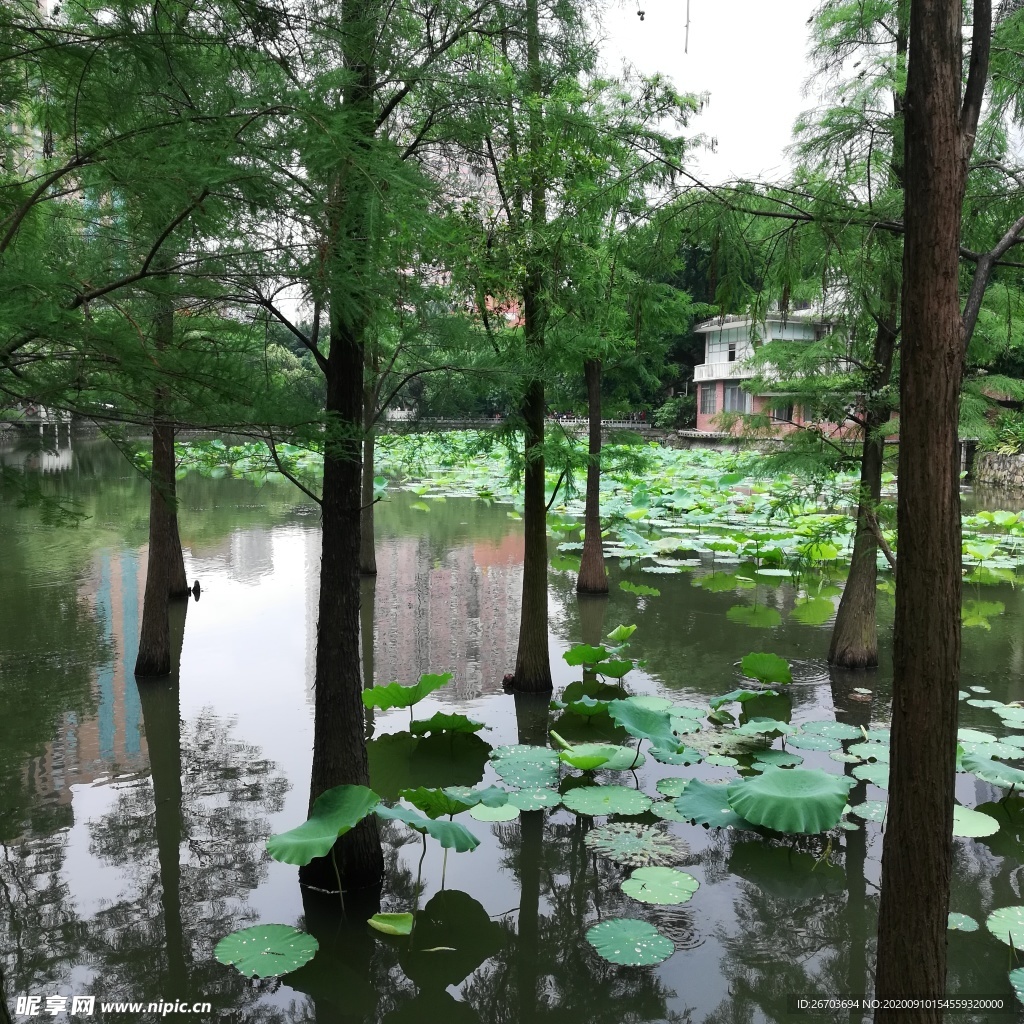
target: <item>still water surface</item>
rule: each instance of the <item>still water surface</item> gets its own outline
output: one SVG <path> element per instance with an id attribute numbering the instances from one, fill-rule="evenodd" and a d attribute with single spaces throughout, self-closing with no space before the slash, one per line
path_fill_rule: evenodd
<path id="1" fill-rule="evenodd" d="M 318 516 L 287 483 L 189 477 L 180 484 L 181 528 L 189 577 L 203 584 L 184 621 L 180 678 L 137 686 L 132 674 L 141 609 L 148 503 L 147 488 L 113 447 L 87 441 L 45 457 L 14 445 L 1 452 L 4 460 L 38 469 L 45 493 L 78 502 L 88 519 L 75 529 L 45 527 L 35 509 L 0 503 L 0 963 L 5 997 L 92 994 L 99 1000 L 208 1000 L 220 1020 L 532 1024 L 536 1022 L 744 1022 L 824 1019 L 789 1013 L 790 996 L 861 993 L 870 988 L 881 846 L 880 824 L 832 836 L 766 840 L 751 834 L 665 822 L 690 848 L 683 866 L 701 882 L 694 899 L 681 907 L 639 907 L 617 888 L 627 872 L 584 847 L 585 821 L 564 809 L 528 814 L 511 823 L 466 822 L 483 843 L 474 853 L 448 856 L 442 889 L 442 851 L 432 843 L 423 861 L 420 903 L 450 953 L 415 953 L 335 914 L 299 890 L 295 869 L 267 859 L 264 840 L 306 818 L 312 741 L 312 679 L 318 583 Z M 482 736 L 492 746 L 520 741 L 538 728 L 500 687 L 515 662 L 523 528 L 502 506 L 455 498 L 418 512 L 400 491 L 378 506 L 378 578 L 364 587 L 363 658 L 366 678 L 414 682 L 422 672 L 453 671 L 453 683 L 416 708 L 417 717 L 454 709 L 489 724 Z M 550 638 L 557 689 L 578 677 L 560 658 L 569 645 L 603 635 L 620 622 L 638 624 L 631 652 L 648 663 L 625 680 L 630 691 L 704 701 L 739 684 L 738 659 L 753 650 L 771 650 L 793 661 L 796 680 L 786 697 L 764 699 L 749 713 L 801 721 L 831 717 L 856 725 L 885 725 L 889 716 L 890 669 L 866 675 L 830 674 L 824 663 L 829 627 L 800 622 L 791 583 L 720 592 L 693 586 L 710 568 L 658 575 L 612 565 L 610 600 L 579 604 L 572 572 L 552 571 Z M 993 908 L 1020 903 L 1024 808 L 1011 796 L 1008 823 L 990 840 L 957 839 L 951 909 L 982 921 Z M 1024 597 L 1003 585 L 979 596 L 1006 606 L 986 629 L 964 630 L 963 686 L 984 686 L 998 701 L 1024 699 Z M 323 947 L 314 964 L 286 980 L 249 981 L 213 960 L 215 942 L 234 929 L 261 922 L 291 923 L 315 932 Z M 599 958 L 583 937 L 595 920 L 643 916 L 674 941 L 677 953 L 653 969 L 614 967 Z M 983 929 L 950 935 L 950 993 L 1012 996 L 1006 976 L 1012 954 Z M 390 868 L 378 910 L 412 910 L 421 845 L 393 822 L 382 832 Z M 737 603 L 777 610 L 777 626 L 755 629 L 726 617 Z M 1001 798 L 1003 792 L 962 774 L 957 797 L 971 806 Z M 374 757 L 375 785 L 383 794 L 401 783 L 383 744 Z M 376 738 L 406 728 L 407 711 L 367 718 Z M 961 704 L 961 725 L 999 732 L 993 713 Z M 644 790 L 677 771 L 650 761 L 638 773 Z M 662 596 L 639 599 L 616 588 L 620 579 L 657 586 Z M 735 778 L 735 769 L 701 765 L 684 773 L 706 779 Z M 474 778 L 406 781 L 400 784 L 496 781 L 482 760 Z M 803 751 L 808 767 L 837 768 L 823 752 Z M 859 781 L 849 803 L 886 796 Z M 892 603 L 879 595 L 886 650 Z M 155 1019 L 144 1012 L 109 1019 Z"/>

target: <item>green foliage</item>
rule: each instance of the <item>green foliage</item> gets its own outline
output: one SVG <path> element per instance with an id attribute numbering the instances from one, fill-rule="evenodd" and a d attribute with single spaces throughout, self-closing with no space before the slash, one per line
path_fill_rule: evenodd
<path id="1" fill-rule="evenodd" d="M 396 708 L 410 708 L 434 691 L 446 685 L 452 678 L 452 673 L 434 674 L 422 674 L 417 684 L 406 686 L 394 681 L 388 684 L 381 684 L 362 690 L 361 697 L 364 706 L 370 708 L 375 707 L 385 710 Z"/>
<path id="2" fill-rule="evenodd" d="M 774 654 L 766 653 L 753 653 L 745 656 L 741 662 L 741 670 L 745 676 L 755 679 L 765 684 L 792 684 L 792 677 L 789 662 Z"/>
<path id="3" fill-rule="evenodd" d="M 264 924 L 243 929 L 227 935 L 218 942 L 214 950 L 215 957 L 221 963 L 233 966 L 246 977 L 278 977 L 297 969 L 313 958 L 319 948 L 317 940 L 312 936 L 293 927 L 279 924 Z"/>
<path id="4" fill-rule="evenodd" d="M 269 837 L 266 851 L 276 860 L 299 866 L 305 865 L 315 858 L 326 856 L 332 850 L 337 839 L 350 830 L 378 806 L 380 799 L 377 794 L 363 786 L 343 785 L 327 790 L 317 798 L 306 822 L 287 832 Z"/>
<path id="5" fill-rule="evenodd" d="M 728 803 L 731 808 L 749 821 L 783 832 L 813 834 L 829 830 L 838 824 L 848 797 L 851 781 L 818 770 L 769 768 L 759 775 L 730 784 L 728 788 Z"/>
<path id="6" fill-rule="evenodd" d="M 673 942 L 658 931 L 653 925 L 640 920 L 611 918 L 596 924 L 587 931 L 587 940 L 604 959 L 614 964 L 633 966 L 644 966 L 657 964 L 667 959 L 676 950 Z"/>
<path id="7" fill-rule="evenodd" d="M 375 930 L 384 934 L 395 936 L 407 936 L 412 934 L 415 918 L 413 913 L 401 912 L 399 913 L 378 913 L 367 919 L 367 924 Z"/>

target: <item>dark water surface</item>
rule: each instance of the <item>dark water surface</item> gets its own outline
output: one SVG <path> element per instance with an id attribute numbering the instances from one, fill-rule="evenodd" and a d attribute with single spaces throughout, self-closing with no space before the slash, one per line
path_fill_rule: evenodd
<path id="1" fill-rule="evenodd" d="M 465 819 L 482 846 L 446 860 L 435 843 L 426 848 L 419 903 L 445 951 L 420 952 L 369 931 L 352 907 L 349 923 L 299 888 L 295 869 L 267 859 L 264 840 L 306 818 L 312 740 L 312 679 L 318 583 L 318 515 L 290 485 L 188 476 L 179 486 L 188 578 L 202 581 L 202 600 L 187 607 L 179 681 L 136 685 L 133 674 L 143 589 L 148 502 L 147 488 L 112 445 L 85 441 L 51 456 L 9 445 L 0 458 L 38 470 L 44 493 L 77 501 L 88 519 L 75 529 L 47 527 L 35 509 L 0 503 L 0 949 L 4 994 L 13 1013 L 19 996 L 53 997 L 92 994 L 98 1000 L 211 1002 L 213 1011 L 188 1020 L 520 1024 L 536 1022 L 739 1022 L 861 1019 L 862 1013 L 821 1018 L 789 1013 L 790 997 L 862 994 L 871 987 L 882 825 L 820 837 L 774 838 L 667 822 L 665 828 L 689 845 L 684 867 L 701 882 L 693 900 L 677 908 L 637 905 L 617 887 L 628 872 L 583 846 L 587 821 L 561 808 L 494 825 Z M 378 682 L 414 682 L 422 672 L 452 671 L 454 682 L 415 709 L 421 719 L 440 709 L 461 711 L 489 724 L 482 737 L 490 746 L 528 740 L 539 725 L 500 688 L 515 661 L 522 551 L 521 525 L 501 506 L 453 497 L 424 513 L 400 492 L 378 506 L 378 578 L 364 587 L 364 672 Z M 638 624 L 630 652 L 648 662 L 626 678 L 630 691 L 706 701 L 739 685 L 738 659 L 754 650 L 771 650 L 795 662 L 792 690 L 752 712 L 799 722 L 826 717 L 869 727 L 889 720 L 890 670 L 852 676 L 827 671 L 828 626 L 802 623 L 791 582 L 718 592 L 693 585 L 710 566 L 670 575 L 613 566 L 610 600 L 579 604 L 571 571 L 552 571 L 550 638 L 557 689 L 579 677 L 560 657 L 568 645 L 603 635 L 620 622 Z M 993 908 L 1022 903 L 1024 812 L 1011 796 L 1003 829 L 989 840 L 957 839 L 951 909 L 982 921 Z M 1001 701 L 1024 699 L 1024 597 L 1002 585 L 973 596 L 1006 606 L 990 627 L 964 630 L 963 686 L 983 686 Z M 237 927 L 270 922 L 294 924 L 316 933 L 323 948 L 311 966 L 287 980 L 249 981 L 213 959 L 214 944 Z M 977 933 L 950 932 L 950 993 L 1013 997 L 1006 975 L 1014 955 L 982 927 Z M 595 954 L 584 934 L 597 920 L 641 916 L 674 940 L 677 952 L 657 968 L 614 967 Z M 422 845 L 399 826 L 382 830 L 389 867 L 379 909 L 411 910 Z M 662 775 L 736 778 L 733 768 L 671 769 L 650 760 L 637 774 L 647 793 Z M 382 793 L 405 782 L 385 743 L 373 745 L 374 785 Z M 1000 799 L 1004 792 L 960 774 L 957 797 L 970 806 Z M 775 609 L 779 624 L 757 629 L 726 617 L 737 604 Z M 962 726 L 1001 731 L 993 712 L 961 704 Z M 408 711 L 368 719 L 374 738 L 406 728 Z M 616 588 L 620 579 L 657 586 L 661 597 L 639 599 Z M 887 663 L 892 601 L 879 595 Z M 804 750 L 807 766 L 843 770 L 825 754 Z M 885 793 L 861 781 L 849 800 L 885 799 Z M 481 760 L 473 777 L 422 783 L 495 781 Z M 950 1017 L 954 1020 L 1016 1020 L 1013 1014 Z M 158 1019 L 145 1009 L 109 1019 Z"/>

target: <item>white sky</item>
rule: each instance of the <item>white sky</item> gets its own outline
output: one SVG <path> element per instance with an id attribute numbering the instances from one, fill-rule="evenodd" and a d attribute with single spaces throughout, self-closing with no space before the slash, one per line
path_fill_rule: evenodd
<path id="1" fill-rule="evenodd" d="M 717 152 L 696 151 L 690 163 L 707 181 L 718 182 L 737 177 L 775 179 L 788 167 L 784 151 L 790 142 L 792 125 L 801 111 L 814 106 L 813 98 L 802 95 L 810 70 L 806 60 L 808 19 L 818 2 L 808 0 L 690 0 L 689 48 L 684 52 L 686 0 L 638 0 L 646 15 L 642 22 L 637 15 L 636 0 L 629 0 L 606 14 L 604 25 L 607 41 L 603 49 L 609 71 L 619 71 L 623 57 L 643 73 L 661 72 L 669 76 L 681 92 L 710 93 L 710 101 L 703 113 L 691 122 L 690 131 L 717 138 Z"/>

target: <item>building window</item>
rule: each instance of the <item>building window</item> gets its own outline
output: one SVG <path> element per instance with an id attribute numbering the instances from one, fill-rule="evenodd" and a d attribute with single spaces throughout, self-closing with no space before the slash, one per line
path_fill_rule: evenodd
<path id="1" fill-rule="evenodd" d="M 751 395 L 738 384 L 726 383 L 724 390 L 724 401 L 723 410 L 728 413 L 749 413 L 751 409 Z"/>
<path id="2" fill-rule="evenodd" d="M 737 346 L 736 342 L 729 342 L 728 347 L 728 361 L 732 362 L 736 361 L 737 351 Z"/>
<path id="3" fill-rule="evenodd" d="M 775 422 L 786 423 L 793 421 L 794 411 L 794 406 L 791 404 L 784 406 L 771 409 L 771 420 Z"/>
<path id="4" fill-rule="evenodd" d="M 716 385 L 712 384 L 705 384 L 700 386 L 700 413 L 706 415 L 712 415 L 716 413 Z"/>

